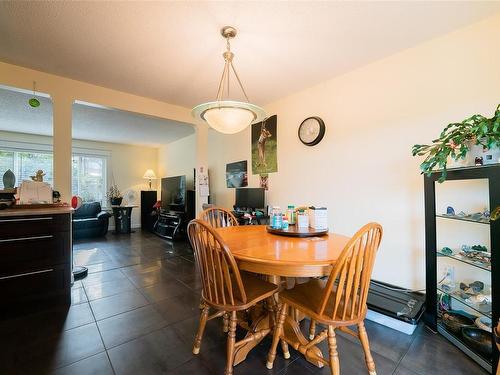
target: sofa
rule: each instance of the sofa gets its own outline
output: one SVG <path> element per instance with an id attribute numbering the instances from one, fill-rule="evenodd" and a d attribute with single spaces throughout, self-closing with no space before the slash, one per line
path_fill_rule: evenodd
<path id="1" fill-rule="evenodd" d="M 83 203 L 73 214 L 72 224 L 73 228 L 73 239 L 85 238 L 100 237 L 107 235 L 109 223 L 109 219 L 112 215 L 108 212 L 102 211 L 100 202 L 90 202 L 88 203 Z"/>

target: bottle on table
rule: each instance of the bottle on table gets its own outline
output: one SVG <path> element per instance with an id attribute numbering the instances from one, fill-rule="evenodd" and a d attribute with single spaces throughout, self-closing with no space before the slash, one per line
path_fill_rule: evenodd
<path id="1" fill-rule="evenodd" d="M 300 210 L 297 215 L 297 227 L 300 228 L 308 228 L 309 226 L 309 217 L 307 213 L 303 210 Z"/>
<path id="2" fill-rule="evenodd" d="M 282 214 L 281 210 L 279 206 L 274 206 L 271 213 L 271 227 L 274 229 L 281 229 L 282 227 L 283 221 Z"/>
<path id="3" fill-rule="evenodd" d="M 295 217 L 295 207 L 292 205 L 288 205 L 287 212 L 286 210 L 288 222 L 289 225 L 295 225 L 296 220 Z"/>
<path id="4" fill-rule="evenodd" d="M 281 229 L 284 230 L 288 230 L 289 226 L 289 222 L 287 217 L 288 216 L 284 215 L 283 214 L 282 225 Z"/>

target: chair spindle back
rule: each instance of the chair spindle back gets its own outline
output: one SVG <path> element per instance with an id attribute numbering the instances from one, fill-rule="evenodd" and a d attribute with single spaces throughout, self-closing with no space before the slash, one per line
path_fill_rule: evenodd
<path id="1" fill-rule="evenodd" d="M 201 275 L 203 297 L 209 303 L 219 306 L 235 306 L 239 303 L 246 303 L 247 299 L 240 273 L 235 260 L 226 245 L 210 224 L 201 220 L 197 219 L 191 221 L 188 226 L 188 236 L 194 251 L 197 266 Z"/>
<path id="2" fill-rule="evenodd" d="M 322 303 L 318 313 L 321 315 L 328 315 L 331 319 L 352 320 L 358 319 L 366 313 L 366 304 L 370 281 L 376 254 L 381 241 L 383 231 L 381 225 L 376 223 L 369 223 L 364 226 L 353 236 L 344 249 L 334 266 L 329 277 L 325 290 Z M 333 298 L 333 308 L 330 312 L 329 301 Z"/>
<path id="3" fill-rule="evenodd" d="M 212 207 L 207 209 L 200 213 L 199 218 L 200 219 L 209 223 L 212 227 L 216 228 L 234 226 L 238 226 L 239 224 L 235 216 L 229 211 L 223 208 L 217 207 Z"/>

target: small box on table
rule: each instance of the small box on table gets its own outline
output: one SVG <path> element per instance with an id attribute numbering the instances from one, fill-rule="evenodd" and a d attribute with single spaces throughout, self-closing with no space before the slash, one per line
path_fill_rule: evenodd
<path id="1" fill-rule="evenodd" d="M 308 211 L 309 217 L 309 225 L 311 228 L 318 229 L 327 229 L 328 227 L 328 212 L 326 207 L 316 207 L 312 206 L 311 208 L 310 206 Z"/>

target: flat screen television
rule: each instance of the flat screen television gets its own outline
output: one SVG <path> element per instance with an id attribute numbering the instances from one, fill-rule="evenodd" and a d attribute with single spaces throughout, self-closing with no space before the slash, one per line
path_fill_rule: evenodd
<path id="1" fill-rule="evenodd" d="M 237 208 L 254 209 L 265 208 L 265 190 L 262 188 L 236 188 L 236 198 L 235 207 Z"/>
<path id="2" fill-rule="evenodd" d="M 162 209 L 167 211 L 182 212 L 186 212 L 186 176 L 176 176 L 174 177 L 167 177 L 161 179 L 161 205 Z"/>

